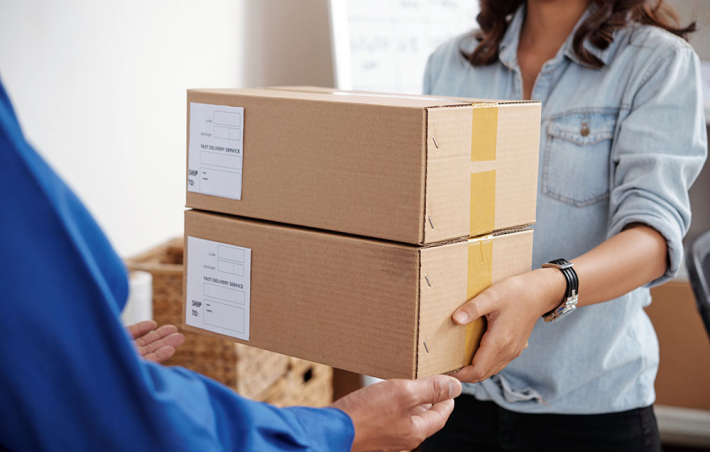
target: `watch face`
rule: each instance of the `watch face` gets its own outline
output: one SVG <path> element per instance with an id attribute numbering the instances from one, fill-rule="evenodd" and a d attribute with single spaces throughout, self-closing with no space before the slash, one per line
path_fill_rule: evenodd
<path id="1" fill-rule="evenodd" d="M 579 297 L 575 296 L 567 299 L 557 308 L 553 311 L 547 315 L 543 316 L 546 322 L 554 322 L 576 310 L 578 298 Z"/>
<path id="2" fill-rule="evenodd" d="M 566 306 L 561 310 L 563 311 L 558 311 L 557 320 L 569 314 L 575 310 L 576 310 L 576 306 Z"/>

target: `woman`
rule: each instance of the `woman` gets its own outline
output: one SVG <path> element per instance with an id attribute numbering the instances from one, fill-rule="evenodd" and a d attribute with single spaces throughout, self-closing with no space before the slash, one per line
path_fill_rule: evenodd
<path id="1" fill-rule="evenodd" d="M 533 271 L 497 283 L 461 307 L 452 318 L 461 325 L 486 315 L 489 327 L 471 364 L 456 374 L 466 386 L 445 429 L 423 444 L 422 451 L 458 450 L 563 451 L 661 450 L 652 407 L 658 359 L 657 338 L 643 308 L 650 303 L 649 288 L 674 277 L 682 261 L 682 240 L 691 220 L 687 191 L 699 173 L 706 156 L 707 137 L 703 117 L 698 58 L 683 38 L 695 27 L 678 28 L 673 11 L 660 0 L 482 0 L 478 33 L 445 43 L 430 56 L 425 78 L 426 94 L 499 99 L 532 99 L 542 101 L 538 203 L 533 256 Z M 571 271 L 562 260 L 552 267 L 540 268 L 544 263 L 563 257 L 574 263 Z"/>

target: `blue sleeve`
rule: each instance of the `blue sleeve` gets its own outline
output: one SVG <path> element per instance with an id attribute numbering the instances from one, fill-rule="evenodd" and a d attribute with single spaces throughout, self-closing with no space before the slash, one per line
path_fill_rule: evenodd
<path id="1" fill-rule="evenodd" d="M 139 359 L 117 317 L 127 298 L 126 271 L 108 241 L 81 202 L 26 142 L 3 87 L 0 83 L 0 200 L 0 387 L 0 450 L 25 451 L 131 451 L 349 451 L 355 433 L 349 416 L 337 409 L 288 408 L 282 409 L 240 397 L 226 387 L 186 369 L 162 367 Z"/>
<path id="2" fill-rule="evenodd" d="M 650 64 L 634 88 L 628 91 L 634 96 L 627 100 L 632 109 L 622 122 L 612 150 L 612 159 L 609 238 L 618 233 L 631 223 L 641 223 L 656 229 L 667 241 L 669 262 L 666 274 L 648 285 L 653 286 L 663 283 L 677 273 L 683 258 L 683 239 L 690 225 L 691 215 L 688 190 L 699 174 L 707 155 L 707 139 L 702 100 L 699 61 L 694 51 L 688 46 L 670 47 Z"/>

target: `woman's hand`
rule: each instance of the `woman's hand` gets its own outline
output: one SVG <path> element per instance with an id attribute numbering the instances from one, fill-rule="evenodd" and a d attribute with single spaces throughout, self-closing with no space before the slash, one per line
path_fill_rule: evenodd
<path id="1" fill-rule="evenodd" d="M 144 359 L 156 362 L 161 363 L 167 360 L 175 354 L 177 348 L 184 343 L 185 338 L 174 325 L 165 325 L 156 329 L 157 324 L 154 320 L 140 322 L 127 327 L 129 332 L 133 338 L 137 351 Z"/>
<path id="2" fill-rule="evenodd" d="M 535 324 L 542 315 L 557 307 L 562 301 L 567 285 L 561 271 L 551 268 L 545 268 L 532 271 L 500 281 L 482 292 L 462 306 L 453 315 L 453 319 L 457 324 L 465 325 L 482 316 L 486 317 L 488 324 L 487 330 L 482 338 L 480 347 L 474 355 L 472 364 L 451 375 L 462 381 L 471 383 L 482 381 L 499 372 L 522 353 Z"/>

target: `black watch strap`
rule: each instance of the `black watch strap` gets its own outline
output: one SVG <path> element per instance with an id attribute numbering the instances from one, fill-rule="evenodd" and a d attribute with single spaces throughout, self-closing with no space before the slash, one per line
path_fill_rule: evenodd
<path id="1" fill-rule="evenodd" d="M 561 270 L 567 281 L 567 288 L 565 296 L 565 299 L 577 295 L 578 291 L 579 283 L 577 274 L 573 267 L 573 264 L 565 259 L 559 258 L 542 265 L 545 267 L 549 267 Z"/>
<path id="2" fill-rule="evenodd" d="M 543 315 L 546 322 L 553 322 L 576 309 L 578 297 L 579 280 L 576 272 L 573 268 L 573 264 L 565 259 L 556 259 L 542 265 L 543 268 L 557 268 L 562 272 L 565 278 L 567 286 L 565 295 L 560 305 L 551 311 Z"/>

